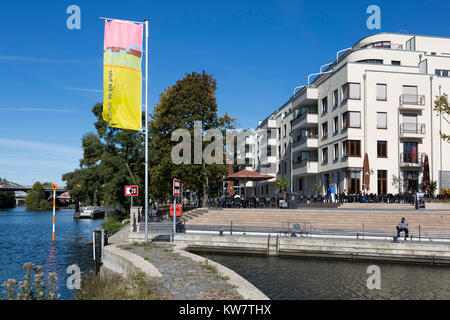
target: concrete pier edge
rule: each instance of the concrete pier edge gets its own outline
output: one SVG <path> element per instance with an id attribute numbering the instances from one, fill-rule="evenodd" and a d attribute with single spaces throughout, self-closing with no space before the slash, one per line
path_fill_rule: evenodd
<path id="1" fill-rule="evenodd" d="M 341 259 L 373 261 L 387 261 L 391 262 L 436 265 L 450 265 L 450 244 L 416 243 L 405 242 L 395 243 L 382 241 L 322 239 L 277 237 L 230 236 L 187 234 L 179 234 L 174 238 L 180 245 L 186 247 L 188 251 L 202 252 L 253 254 L 267 256 L 290 256 L 335 259 Z"/>
<path id="2" fill-rule="evenodd" d="M 235 287 L 238 292 L 244 299 L 249 300 L 271 300 L 258 289 L 248 281 L 230 269 L 214 261 L 192 253 L 187 251 L 186 250 L 186 246 L 178 243 L 174 249 L 174 252 L 186 257 L 190 258 L 197 262 L 204 263 L 207 261 L 209 265 L 211 265 L 217 268 L 217 270 L 220 274 L 229 278 L 227 282 Z"/>
<path id="3" fill-rule="evenodd" d="M 103 264 L 102 268 L 121 274 L 123 276 L 127 276 L 135 273 L 139 271 L 145 272 L 147 276 L 162 278 L 163 276 L 155 266 L 138 255 L 119 248 L 120 245 L 129 245 L 129 243 L 119 243 L 106 246 L 104 250 Z M 209 264 L 217 268 L 217 271 L 222 275 L 228 277 L 227 282 L 236 287 L 236 291 L 246 300 L 269 300 L 269 298 L 249 282 L 233 271 L 216 262 L 191 253 L 184 250 L 186 247 L 181 244 L 177 244 L 174 249 L 174 252 L 182 256 L 187 257 L 199 263 L 204 263 L 207 259 Z"/>
<path id="4" fill-rule="evenodd" d="M 106 246 L 104 248 L 103 264 L 102 267 L 114 272 L 121 274 L 123 276 L 127 276 L 139 272 L 143 272 L 149 277 L 153 277 L 162 278 L 163 276 L 155 266 L 149 262 L 145 260 L 140 256 L 122 249 L 117 246 L 122 245 L 128 245 L 125 243 L 119 243 Z"/>

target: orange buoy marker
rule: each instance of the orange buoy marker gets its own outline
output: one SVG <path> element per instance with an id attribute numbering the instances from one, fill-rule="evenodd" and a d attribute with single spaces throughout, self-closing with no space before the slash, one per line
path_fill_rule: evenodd
<path id="1" fill-rule="evenodd" d="M 52 242 L 55 242 L 55 215 L 56 197 L 56 192 L 57 184 L 52 184 L 53 192 L 53 229 Z"/>

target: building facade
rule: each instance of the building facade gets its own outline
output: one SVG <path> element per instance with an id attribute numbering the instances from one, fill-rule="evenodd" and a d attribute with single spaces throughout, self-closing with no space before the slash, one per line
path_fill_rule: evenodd
<path id="1" fill-rule="evenodd" d="M 362 190 L 362 174 L 364 155 L 368 154 L 370 171 L 370 184 L 369 193 L 384 194 L 394 194 L 419 190 L 422 179 L 424 159 L 428 156 L 431 181 L 437 182 L 437 191 L 450 187 L 450 144 L 440 138 L 440 132 L 450 133 L 450 116 L 439 115 L 434 109 L 434 102 L 439 95 L 450 92 L 450 38 L 386 33 L 380 33 L 363 38 L 352 47 L 337 53 L 334 63 L 320 67 L 319 73 L 308 76 L 308 83 L 298 91 L 284 104 L 258 125 L 254 135 L 248 138 L 246 147 L 247 169 L 286 178 L 292 183 L 289 189 L 301 195 L 311 195 L 315 193 L 312 189 L 314 185 L 319 184 L 324 194 L 329 186 L 334 186 L 337 192 L 357 193 Z M 276 189 L 273 179 L 266 182 L 248 183 L 247 187 L 256 196 L 273 195 Z"/>

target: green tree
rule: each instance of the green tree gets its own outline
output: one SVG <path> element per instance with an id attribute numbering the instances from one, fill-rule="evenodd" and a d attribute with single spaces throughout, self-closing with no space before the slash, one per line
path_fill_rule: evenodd
<path id="1" fill-rule="evenodd" d="M 91 110 L 97 119 L 95 123 L 96 133 L 91 132 L 84 135 L 82 139 L 83 157 L 80 161 L 80 167 L 74 171 L 64 174 L 62 178 L 66 182 L 72 198 L 77 203 L 84 205 L 103 205 L 123 207 L 129 206 L 131 200 L 124 196 L 124 186 L 130 184 L 143 185 L 144 163 L 143 137 L 141 132 L 130 130 L 125 130 L 109 127 L 102 117 L 102 104 L 96 104 Z M 140 201 L 136 198 L 135 203 L 142 202 L 144 195 L 140 194 Z"/>
<path id="2" fill-rule="evenodd" d="M 4 190 L 6 191 L 0 191 L 0 209 L 9 208 L 14 208 L 15 206 L 15 196 L 14 191 L 8 190 Z M 7 185 L 7 181 L 5 179 L 1 179 L 0 177 L 0 184 L 3 185 Z"/>
<path id="3" fill-rule="evenodd" d="M 440 96 L 437 96 L 435 101 L 434 104 L 435 104 L 434 109 L 438 114 L 439 116 L 443 116 L 444 120 L 448 123 L 450 124 L 449 120 L 445 119 L 445 115 L 449 115 L 450 117 L 450 108 L 448 99 L 448 95 L 445 93 Z M 450 143 L 450 135 L 444 133 L 440 131 L 441 138 L 446 141 Z"/>
<path id="4" fill-rule="evenodd" d="M 27 210 L 38 211 L 43 211 L 48 210 L 52 207 L 50 203 L 47 199 L 46 193 L 43 186 L 40 182 L 36 182 L 33 186 L 31 190 L 28 191 L 28 195 L 25 198 L 25 203 Z"/>
<path id="5" fill-rule="evenodd" d="M 290 181 L 285 177 L 280 177 L 282 178 L 277 178 L 274 183 L 278 186 L 283 195 L 283 198 L 287 199 L 286 198 L 286 194 L 287 188 L 290 184 Z"/>
<path id="6" fill-rule="evenodd" d="M 150 169 L 149 170 L 150 192 L 153 197 L 159 199 L 166 199 L 170 197 L 172 188 L 172 179 L 180 178 L 184 185 L 201 197 L 205 205 L 209 193 L 213 194 L 215 189 L 209 188 L 210 181 L 215 183 L 228 171 L 225 164 L 194 164 L 194 151 L 191 155 L 191 164 L 185 164 L 175 165 L 171 159 L 171 150 L 178 142 L 171 141 L 171 136 L 175 129 L 187 129 L 191 135 L 191 145 L 194 146 L 194 121 L 200 121 L 202 125 L 202 130 L 217 129 L 223 132 L 227 129 L 234 128 L 235 122 L 226 113 L 222 116 L 218 116 L 215 93 L 217 85 L 214 76 L 207 74 L 203 70 L 202 74 L 194 72 L 177 81 L 175 85 L 168 88 L 161 94 L 159 102 L 154 109 L 149 124 Z M 207 144 L 204 140 L 202 152 Z"/>

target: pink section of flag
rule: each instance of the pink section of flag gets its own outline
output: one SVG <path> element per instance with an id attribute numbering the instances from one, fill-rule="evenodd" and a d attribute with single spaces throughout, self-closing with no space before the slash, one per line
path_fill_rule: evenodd
<path id="1" fill-rule="evenodd" d="M 143 26 L 144 25 L 118 21 L 106 21 L 105 25 L 104 48 L 115 47 L 119 47 L 127 49 L 131 48 L 142 51 Z"/>

